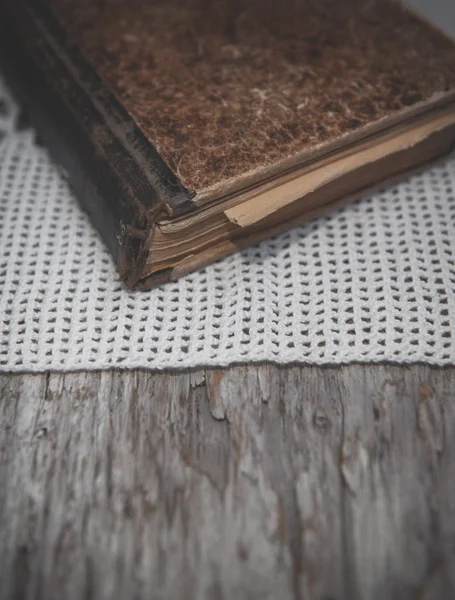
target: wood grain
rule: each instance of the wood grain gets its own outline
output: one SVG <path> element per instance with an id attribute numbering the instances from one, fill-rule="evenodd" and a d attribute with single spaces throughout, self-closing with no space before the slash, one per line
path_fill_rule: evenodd
<path id="1" fill-rule="evenodd" d="M 221 370 L 160 374 L 145 372 L 118 372 L 0 376 L 0 599 L 181 599 L 263 598 L 335 600 L 378 599 L 453 599 L 455 591 L 455 369 L 440 370 L 427 367 L 355 366 L 325 369 L 306 367 L 247 366 Z"/>

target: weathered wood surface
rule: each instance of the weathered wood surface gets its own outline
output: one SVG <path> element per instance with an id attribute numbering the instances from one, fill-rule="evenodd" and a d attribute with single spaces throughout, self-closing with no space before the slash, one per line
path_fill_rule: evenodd
<path id="1" fill-rule="evenodd" d="M 322 600 L 393 599 L 438 600 L 455 599 L 455 370 L 440 370 L 422 366 L 407 368 L 384 366 L 323 369 L 300 367 L 251 366 L 177 374 L 123 373 L 119 372 L 0 376 L 0 598 L 60 600 L 231 599 L 318 599 Z"/>

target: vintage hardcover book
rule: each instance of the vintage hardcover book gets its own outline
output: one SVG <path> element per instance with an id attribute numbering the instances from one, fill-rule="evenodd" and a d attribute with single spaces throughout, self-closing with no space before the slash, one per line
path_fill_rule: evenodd
<path id="1" fill-rule="evenodd" d="M 220 257 L 330 209 L 447 152 L 455 143 L 455 43 L 396 0 L 73 0 L 0 0 L 0 55 L 4 73 L 54 157 L 62 165 L 79 200 L 91 216 L 118 264 L 120 275 L 129 286 L 145 288 L 174 279 Z"/>

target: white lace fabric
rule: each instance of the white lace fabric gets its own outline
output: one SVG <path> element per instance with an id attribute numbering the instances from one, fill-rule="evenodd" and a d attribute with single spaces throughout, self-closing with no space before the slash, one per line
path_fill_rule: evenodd
<path id="1" fill-rule="evenodd" d="M 0 82 L 0 302 L 0 371 L 35 371 L 147 367 L 155 369 L 226 365 L 239 362 L 272 361 L 277 363 L 344 364 L 351 362 L 424 362 L 436 365 L 455 364 L 455 157 L 449 157 L 396 185 L 336 212 L 232 256 L 176 282 L 148 292 L 132 292 L 121 284 L 107 250 L 44 148 L 35 143 L 33 132 L 16 130 L 17 108 Z"/>

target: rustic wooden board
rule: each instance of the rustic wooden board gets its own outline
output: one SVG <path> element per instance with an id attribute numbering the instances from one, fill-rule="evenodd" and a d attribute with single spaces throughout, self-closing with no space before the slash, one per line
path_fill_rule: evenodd
<path id="1" fill-rule="evenodd" d="M 0 599 L 108 600 L 260 598 L 340 600 L 389 599 L 443 600 L 455 598 L 455 369 L 440 370 L 427 367 L 354 366 L 329 369 L 301 367 L 250 366 L 176 374 L 153 374 L 146 372 L 118 372 L 0 376 Z"/>

